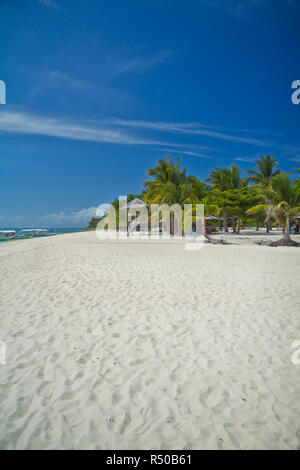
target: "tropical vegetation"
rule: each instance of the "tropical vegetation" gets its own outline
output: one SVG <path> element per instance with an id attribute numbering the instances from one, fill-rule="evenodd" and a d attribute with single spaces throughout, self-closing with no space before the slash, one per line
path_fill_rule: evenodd
<path id="1" fill-rule="evenodd" d="M 163 159 L 159 159 L 154 167 L 147 170 L 148 179 L 143 183 L 143 188 L 141 194 L 128 194 L 128 202 L 138 197 L 148 204 L 161 204 L 165 203 L 169 205 L 178 204 L 183 208 L 185 204 L 192 204 L 203 203 L 206 215 L 217 216 L 213 223 L 218 224 L 219 228 L 227 232 L 231 229 L 235 233 L 239 233 L 241 227 L 255 226 L 257 230 L 264 224 L 268 233 L 275 224 L 282 227 L 284 241 L 289 240 L 291 221 L 300 210 L 300 168 L 294 168 L 297 175 L 293 180 L 290 173 L 281 171 L 278 167 L 278 161 L 270 154 L 257 158 L 255 169 L 246 169 L 244 177 L 240 168 L 234 163 L 229 167 L 216 168 L 212 170 L 205 181 L 201 181 L 197 176 L 189 175 L 186 168 L 180 169 L 180 158 L 175 162 L 168 156 Z M 95 228 L 101 218 L 92 218 L 89 224 L 89 229 Z M 116 210 L 118 221 L 119 200 L 115 199 L 112 203 Z"/>

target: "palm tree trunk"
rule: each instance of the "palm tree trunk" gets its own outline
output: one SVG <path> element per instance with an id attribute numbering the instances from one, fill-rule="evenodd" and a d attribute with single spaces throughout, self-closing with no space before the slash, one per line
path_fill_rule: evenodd
<path id="1" fill-rule="evenodd" d="M 236 216 L 232 217 L 233 229 L 233 233 L 236 233 L 236 217 L 234 217 Z"/>
<path id="2" fill-rule="evenodd" d="M 174 236 L 172 235 L 174 235 L 174 225 L 175 227 L 174 218 L 174 212 L 172 211 L 170 215 L 170 235 Z"/>
<path id="3" fill-rule="evenodd" d="M 223 208 L 223 216 L 224 228 L 224 232 L 228 232 L 228 225 L 227 218 L 227 214 L 225 210 L 225 208 Z"/>
<path id="4" fill-rule="evenodd" d="M 266 225 L 266 232 L 269 233 L 270 229 L 270 225 L 271 211 L 271 207 L 270 204 L 267 212 Z M 268 200 L 267 203 L 269 204 Z"/>
<path id="5" fill-rule="evenodd" d="M 290 236 L 290 218 L 289 214 L 287 215 L 286 216 L 286 224 L 284 238 L 285 240 L 289 240 L 291 239 Z"/>

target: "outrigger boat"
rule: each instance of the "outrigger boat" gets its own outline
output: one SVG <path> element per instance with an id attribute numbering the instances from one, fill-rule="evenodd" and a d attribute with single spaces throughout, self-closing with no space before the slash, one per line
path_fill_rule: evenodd
<path id="1" fill-rule="evenodd" d="M 14 239 L 15 240 L 28 239 L 30 238 L 43 237 L 55 235 L 55 233 L 51 233 L 46 229 L 37 228 L 33 228 L 31 229 L 22 229 L 19 233 L 15 230 L 0 230 L 0 242 L 2 242 Z"/>
<path id="2" fill-rule="evenodd" d="M 50 233 L 47 229 L 41 229 L 34 228 L 30 229 L 24 229 L 20 231 L 19 236 L 20 237 L 28 238 L 37 237 L 43 237 L 47 236 L 54 235 L 54 233 Z"/>
<path id="3" fill-rule="evenodd" d="M 17 235 L 16 231 L 14 230 L 0 230 L 0 242 L 9 240 L 14 239 Z"/>

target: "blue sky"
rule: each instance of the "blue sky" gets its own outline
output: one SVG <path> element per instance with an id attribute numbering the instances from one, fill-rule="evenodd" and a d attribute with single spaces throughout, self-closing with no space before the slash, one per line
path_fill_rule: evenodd
<path id="1" fill-rule="evenodd" d="M 252 168 L 257 157 L 269 153 L 278 158 L 282 169 L 291 171 L 300 162 L 300 105 L 291 104 L 292 82 L 300 78 L 300 1 L 293 0 L 109 0 L 0 0 L 1 29 L 0 34 L 0 79 L 5 81 L 7 89 L 6 104 L 0 106 L 0 226 L 85 226 L 99 204 L 111 201 L 116 196 L 140 191 L 148 168 L 164 155 L 181 156 L 182 165 L 191 173 L 205 179 L 211 169 L 235 162 L 243 169 Z"/>

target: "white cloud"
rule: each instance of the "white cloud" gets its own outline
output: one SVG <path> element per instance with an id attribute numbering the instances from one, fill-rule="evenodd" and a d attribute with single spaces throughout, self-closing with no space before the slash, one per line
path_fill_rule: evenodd
<path id="1" fill-rule="evenodd" d="M 92 91 L 96 91 L 96 87 L 86 80 L 81 79 L 74 77 L 67 73 L 59 70 L 52 70 L 40 74 L 39 82 L 38 86 L 33 88 L 32 95 L 35 96 L 42 91 L 51 89 L 62 88 L 73 88 L 74 90 L 86 92 L 88 90 Z"/>
<path id="2" fill-rule="evenodd" d="M 237 17 L 242 17 L 246 15 L 255 7 L 260 5 L 265 4 L 265 5 L 280 4 L 284 7 L 290 7 L 299 8 L 299 4 L 298 0 L 199 0 L 200 4 L 204 2 L 212 7 L 220 8 L 227 11 L 231 14 Z"/>
<path id="3" fill-rule="evenodd" d="M 83 124 L 52 118 L 47 118 L 26 113 L 5 111 L 0 113 L 0 131 L 16 133 L 31 134 L 49 136 L 75 140 L 79 140 L 103 143 L 124 144 L 139 145 L 164 144 L 160 142 L 144 140 L 121 132 L 117 130 L 96 127 L 90 124 Z"/>
<path id="4" fill-rule="evenodd" d="M 64 92 L 67 90 L 73 89 L 76 93 L 80 92 L 84 93 L 91 92 L 95 93 L 98 91 L 96 87 L 88 81 L 75 77 L 74 77 L 67 73 L 56 69 L 56 70 L 49 71 L 39 74 L 39 78 L 38 83 L 32 89 L 31 94 L 32 98 L 36 98 L 36 96 L 44 92 L 50 93 L 48 91 L 60 89 Z"/>
<path id="5" fill-rule="evenodd" d="M 237 142 L 258 145 L 269 145 L 271 144 L 260 140 L 230 135 L 205 129 L 203 125 L 195 123 L 175 123 L 121 120 L 119 119 L 100 121 L 101 127 L 95 123 L 90 121 L 82 123 L 54 118 L 49 118 L 23 112 L 6 111 L 0 113 L 0 131 L 6 132 L 17 133 L 41 135 L 67 139 L 116 144 L 131 145 L 146 145 L 150 146 L 157 145 L 171 147 L 182 147 L 181 143 L 167 142 L 143 138 L 129 134 L 128 131 L 119 130 L 118 128 L 134 128 L 148 130 L 164 131 L 170 133 L 200 135 Z M 201 149 L 200 146 L 189 146 L 192 147 Z M 208 149 L 208 147 L 201 148 Z"/>
<path id="6" fill-rule="evenodd" d="M 256 161 L 259 157 L 260 156 L 253 156 L 255 157 L 247 156 L 240 156 L 242 157 L 238 157 L 234 158 L 234 160 L 242 162 L 250 163 L 251 161 L 251 163 Z"/>
<path id="7" fill-rule="evenodd" d="M 91 218 L 104 214 L 103 210 L 97 214 L 97 210 L 100 206 L 93 206 L 81 209 L 77 211 L 68 212 L 63 210 L 61 211 L 48 214 L 41 216 L 22 216 L 16 215 L 4 216 L 0 214 L 1 222 L 3 219 L 2 225 L 14 227 L 30 227 L 39 225 L 45 227 L 85 227 Z"/>
<path id="8" fill-rule="evenodd" d="M 61 223 L 66 224 L 79 224 L 79 225 L 88 223 L 91 218 L 96 216 L 97 207 L 91 207 L 82 209 L 78 211 L 74 211 L 69 214 L 63 211 L 57 213 L 53 213 L 42 216 L 39 219 L 39 221 L 44 223 L 57 225 Z"/>
<path id="9" fill-rule="evenodd" d="M 189 123 L 153 121 L 147 121 L 116 119 L 102 119 L 98 121 L 80 121 L 45 117 L 26 112 L 8 110 L 0 113 L 0 132 L 39 135 L 74 140 L 124 145 L 138 145 L 151 147 L 158 146 L 175 149 L 181 148 L 183 153 L 200 157 L 205 158 L 211 158 L 211 156 L 206 156 L 206 152 L 224 153 L 224 150 L 201 145 L 189 144 L 178 142 L 163 141 L 145 136 L 146 132 L 154 132 L 201 137 L 208 137 L 213 139 L 263 147 L 275 147 L 284 149 L 283 143 L 269 141 L 238 134 L 243 134 L 243 130 L 238 130 L 234 132 L 214 130 L 214 126 L 207 126 L 201 123 L 193 122 Z M 294 156 L 296 152 L 292 149 L 289 156 Z M 134 128 L 137 135 L 131 133 Z"/>
<path id="10" fill-rule="evenodd" d="M 52 0 L 38 0 L 38 2 L 42 5 L 46 6 L 52 9 L 59 11 L 61 11 L 61 8 Z"/>
<path id="11" fill-rule="evenodd" d="M 174 149 L 166 148 L 164 149 L 159 149 L 159 151 L 167 153 L 174 153 L 180 156 L 181 155 L 195 156 L 196 157 L 206 159 L 218 159 L 218 157 L 213 156 L 209 156 L 209 155 L 193 151 L 182 149 L 179 148 L 175 150 Z"/>
<path id="12" fill-rule="evenodd" d="M 263 140 L 246 137 L 244 137 L 218 132 L 212 130 L 206 126 L 200 123 L 181 123 L 159 122 L 140 121 L 115 119 L 111 122 L 120 126 L 138 128 L 153 130 L 162 131 L 173 133 L 178 133 L 192 135 L 201 135 L 223 140 L 260 146 L 268 146 L 273 144 L 271 142 L 267 142 Z"/>
<path id="13" fill-rule="evenodd" d="M 174 51 L 168 50 L 163 50 L 157 53 L 147 56 L 134 58 L 120 61 L 119 62 L 115 70 L 115 74 L 120 74 L 133 71 L 139 72 L 143 72 L 160 64 L 173 61 L 175 56 Z"/>
<path id="14" fill-rule="evenodd" d="M 265 0 L 210 0 L 209 4 L 216 7 L 228 10 L 228 11 L 236 16 L 242 16 L 245 12 L 247 10 L 251 7 L 252 7 L 260 3 Z"/>
<path id="15" fill-rule="evenodd" d="M 23 224 L 26 223 L 27 218 L 26 217 L 22 215 L 8 216 L 3 215 L 2 218 L 5 221 L 2 223 L 6 225 L 4 226 L 10 226 L 11 224 L 14 226 L 18 226 Z"/>

